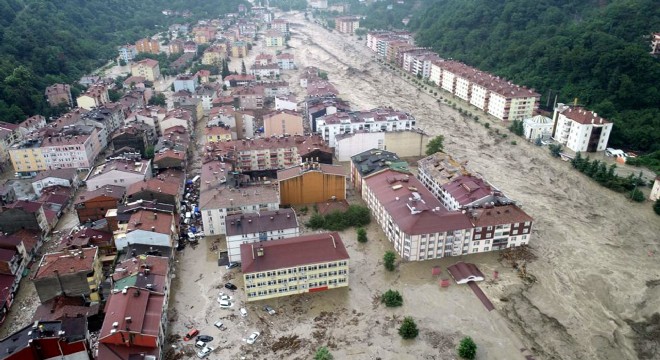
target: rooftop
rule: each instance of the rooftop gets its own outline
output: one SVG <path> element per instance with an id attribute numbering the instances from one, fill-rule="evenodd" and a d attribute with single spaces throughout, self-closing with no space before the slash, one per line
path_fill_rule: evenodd
<path id="1" fill-rule="evenodd" d="M 470 175 L 462 175 L 443 185 L 443 189 L 447 192 L 458 202 L 460 206 L 464 206 L 490 195 L 496 190 L 488 184 L 482 179 L 478 177 Z"/>
<path id="2" fill-rule="evenodd" d="M 105 310 L 106 315 L 99 336 L 99 342 L 114 343 L 113 339 L 107 339 L 113 335 L 112 329 L 118 332 L 128 331 L 144 335 L 150 335 L 155 337 L 159 335 L 160 322 L 163 309 L 164 300 L 164 295 L 143 290 L 133 287 L 126 289 L 126 293 L 121 292 L 111 295 L 107 303 Z M 113 324 L 117 324 L 116 328 Z"/>
<path id="3" fill-rule="evenodd" d="M 73 168 L 67 168 L 65 169 L 56 169 L 46 170 L 38 172 L 37 176 L 30 181 L 34 182 L 45 179 L 50 177 L 69 180 L 77 178 L 77 169 Z"/>
<path id="4" fill-rule="evenodd" d="M 411 114 L 390 108 L 376 108 L 367 111 L 349 112 L 337 112 L 337 113 L 321 117 L 316 121 L 323 121 L 327 124 L 358 123 L 363 123 L 388 121 L 411 120 L 416 120 Z"/>
<path id="5" fill-rule="evenodd" d="M 137 230 L 150 231 L 156 232 L 162 234 L 171 235 L 171 231 L 173 220 L 173 216 L 166 213 L 158 213 L 146 210 L 139 210 L 132 214 L 129 221 L 126 232 L 129 232 Z"/>
<path id="6" fill-rule="evenodd" d="M 465 168 L 466 162 L 460 162 L 447 153 L 439 152 L 426 157 L 418 161 L 418 166 L 419 170 L 424 172 L 432 179 L 440 185 L 443 185 L 450 182 L 460 176 L 464 175 L 468 175 L 471 173 Z"/>
<path id="7" fill-rule="evenodd" d="M 326 174 L 342 176 L 346 177 L 347 175 L 345 170 L 343 166 L 318 163 L 305 163 L 300 165 L 294 166 L 286 169 L 278 170 L 277 175 L 277 180 L 281 181 L 296 177 L 308 172 L 320 172 Z"/>
<path id="8" fill-rule="evenodd" d="M 16 353 L 28 346 L 34 339 L 49 338 L 60 338 L 59 332 L 63 330 L 67 341 L 75 341 L 83 339 L 87 331 L 86 326 L 78 326 L 79 323 L 86 324 L 86 318 L 69 318 L 63 321 L 41 321 L 32 323 L 13 333 L 0 341 L 0 352 L 3 356 Z"/>
<path id="9" fill-rule="evenodd" d="M 97 303 L 89 306 L 85 306 L 85 299 L 82 297 L 76 297 L 58 296 L 39 305 L 33 315 L 33 321 L 49 321 L 62 320 L 65 318 L 71 318 L 82 317 L 84 318 L 98 314 L 100 305 Z"/>
<path id="10" fill-rule="evenodd" d="M 289 208 L 272 211 L 263 211 L 259 213 L 252 213 L 231 215 L 226 217 L 226 232 L 227 236 L 231 236 L 247 234 L 251 234 L 272 231 L 297 228 L 298 224 L 297 218 L 294 210 Z"/>
<path id="11" fill-rule="evenodd" d="M 68 249 L 76 249 L 80 247 L 87 247 L 91 246 L 102 247 L 106 247 L 112 245 L 113 237 L 112 233 L 85 227 L 83 229 L 72 232 L 68 235 L 62 236 L 57 250 L 62 251 Z"/>
<path id="12" fill-rule="evenodd" d="M 431 192 L 414 177 L 402 174 L 392 170 L 387 170 L 378 174 L 365 178 L 366 186 L 370 189 L 377 200 L 402 231 L 410 235 L 417 235 L 467 229 L 472 227 L 469 217 L 461 212 L 449 212 Z"/>
<path id="13" fill-rule="evenodd" d="M 86 191 L 79 194 L 75 201 L 75 204 L 83 203 L 92 199 L 100 197 L 110 197 L 119 200 L 123 198 L 126 192 L 125 188 L 121 186 L 111 185 L 107 185 L 98 189 L 90 191 Z"/>
<path id="14" fill-rule="evenodd" d="M 143 59 L 136 64 L 141 65 L 142 65 L 153 68 L 154 67 L 158 65 L 158 61 L 151 59 Z"/>
<path id="15" fill-rule="evenodd" d="M 97 256 L 98 248 L 93 247 L 75 250 L 71 250 L 46 254 L 42 257 L 37 270 L 32 279 L 48 278 L 60 274 L 80 272 L 89 272 L 93 270 L 93 263 Z"/>
<path id="16" fill-rule="evenodd" d="M 471 209 L 469 214 L 475 227 L 480 227 L 495 226 L 503 224 L 509 224 L 530 222 L 534 219 L 517 206 L 513 204 L 508 205 L 490 207 L 484 207 L 472 210 Z"/>
<path id="17" fill-rule="evenodd" d="M 560 111 L 561 114 L 572 120 L 581 124 L 594 124 L 598 125 L 603 124 L 607 124 L 611 123 L 609 120 L 599 117 L 597 113 L 585 109 L 580 107 L 567 107 Z"/>
<path id="18" fill-rule="evenodd" d="M 294 267 L 309 264 L 315 264 L 349 259 L 348 253 L 338 233 L 333 231 L 332 233 L 318 233 L 291 238 L 267 241 L 253 244 L 241 244 L 241 250 L 242 270 L 244 274 Z M 263 255 L 259 256 L 260 251 Z"/>
<path id="19" fill-rule="evenodd" d="M 86 180 L 92 179 L 96 177 L 101 176 L 112 171 L 118 171 L 136 174 L 140 174 L 145 175 L 149 169 L 150 160 L 142 160 L 138 161 L 128 160 L 122 160 L 119 159 L 115 160 L 110 160 L 97 166 L 93 168 L 90 174 Z"/>
<path id="20" fill-rule="evenodd" d="M 174 196 L 178 195 L 181 191 L 182 186 L 183 182 L 173 181 L 166 181 L 166 179 L 152 178 L 147 180 L 137 182 L 129 186 L 126 192 L 127 197 L 143 192 L 147 192 L 162 193 L 168 195 Z"/>
<path id="21" fill-rule="evenodd" d="M 356 169 L 362 177 L 387 169 L 392 169 L 404 173 L 410 174 L 407 163 L 399 158 L 397 154 L 385 150 L 371 149 L 351 157 L 351 161 Z"/>

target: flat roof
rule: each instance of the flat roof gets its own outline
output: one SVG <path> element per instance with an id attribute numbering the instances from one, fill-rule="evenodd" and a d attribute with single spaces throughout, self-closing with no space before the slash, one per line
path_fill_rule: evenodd
<path id="1" fill-rule="evenodd" d="M 253 213 L 230 215 L 225 218 L 226 228 L 226 235 L 229 236 L 258 233 L 288 229 L 297 228 L 298 224 L 297 218 L 294 210 L 289 208 L 271 211 L 264 211 L 257 213 Z"/>
<path id="2" fill-rule="evenodd" d="M 347 175 L 345 170 L 343 166 L 317 163 L 304 163 L 304 164 L 295 166 L 277 171 L 277 180 L 281 181 L 293 178 L 304 174 L 310 172 L 320 172 L 324 174 L 334 175 L 346 177 Z"/>
<path id="3" fill-rule="evenodd" d="M 349 259 L 348 253 L 338 233 L 334 232 L 331 233 L 320 233 L 307 235 L 285 239 L 273 240 L 251 244 L 241 244 L 241 250 L 242 270 L 244 274 L 301 266 L 301 265 L 322 263 Z M 263 256 L 258 256 L 258 249 L 263 250 Z"/>

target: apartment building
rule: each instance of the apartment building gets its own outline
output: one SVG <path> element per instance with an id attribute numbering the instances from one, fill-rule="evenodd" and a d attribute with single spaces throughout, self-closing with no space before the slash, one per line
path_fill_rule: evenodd
<path id="1" fill-rule="evenodd" d="M 78 173 L 76 168 L 68 168 L 66 169 L 57 169 L 42 171 L 37 174 L 37 176 L 30 180 L 32 188 L 37 196 L 41 196 L 44 189 L 54 186 L 58 186 L 76 189 L 80 182 L 78 178 Z"/>
<path id="2" fill-rule="evenodd" d="M 377 222 L 382 228 L 397 253 L 406 261 L 416 261 L 465 254 L 469 253 L 472 230 L 472 224 L 467 215 L 461 212 L 452 212 L 444 208 L 438 199 L 415 178 L 391 170 L 387 170 L 364 179 L 364 184 L 362 195 Z"/>
<path id="3" fill-rule="evenodd" d="M 289 34 L 289 24 L 288 20 L 281 18 L 277 19 L 275 19 L 271 22 L 270 27 L 271 25 L 271 29 L 277 30 L 279 31 L 286 36 L 290 35 Z"/>
<path id="4" fill-rule="evenodd" d="M 174 92 L 185 91 L 192 93 L 194 93 L 197 88 L 199 84 L 197 76 L 189 74 L 181 74 L 176 77 L 173 83 L 174 87 Z"/>
<path id="5" fill-rule="evenodd" d="M 61 295 L 70 296 L 83 296 L 93 302 L 101 301 L 101 294 L 98 287 L 104 279 L 97 247 L 86 248 L 45 254 L 42 258 L 35 273 L 31 278 L 41 302 L 45 302 Z"/>
<path id="6" fill-rule="evenodd" d="M 592 152 L 603 151 L 606 149 L 613 125 L 611 121 L 598 116 L 598 114 L 580 107 L 571 107 L 567 105 L 559 103 L 556 107 L 554 112 L 553 119 L 555 126 L 553 134 L 553 138 L 570 149 L 576 152 Z"/>
<path id="7" fill-rule="evenodd" d="M 98 189 L 85 191 L 78 195 L 73 206 L 77 214 L 80 223 L 84 223 L 92 221 L 96 221 L 104 218 L 108 210 L 116 208 L 123 200 L 126 192 L 124 187 L 113 185 L 107 185 Z"/>
<path id="8" fill-rule="evenodd" d="M 0 121 L 0 163 L 4 163 L 9 160 L 9 150 L 12 145 L 19 141 L 22 137 L 19 125 Z"/>
<path id="9" fill-rule="evenodd" d="M 134 183 L 139 181 L 143 181 L 152 177 L 152 173 L 151 160 L 146 160 L 134 161 L 130 159 L 115 159 L 103 163 L 93 168 L 86 177 L 85 182 L 88 190 L 93 190 L 101 188 L 107 185 L 118 185 L 127 188 Z"/>
<path id="10" fill-rule="evenodd" d="M 431 70 L 432 62 L 439 59 L 438 55 L 429 50 L 421 49 L 423 50 L 415 50 L 403 53 L 403 69 L 415 76 L 420 76 L 424 79 L 428 79 L 431 74 Z"/>
<path id="11" fill-rule="evenodd" d="M 306 162 L 286 169 L 278 170 L 277 177 L 281 205 L 299 205 L 312 204 L 329 201 L 338 201 L 346 199 L 346 190 L 347 176 L 342 166 L 336 166 L 314 162 Z"/>
<path id="12" fill-rule="evenodd" d="M 477 207 L 482 207 L 487 205 L 504 204 L 512 203 L 513 201 L 507 198 L 501 191 L 490 184 L 480 177 L 469 174 L 467 175 L 461 175 L 440 186 L 439 198 L 445 208 L 449 210 L 459 210 Z M 438 182 L 433 181 L 435 186 Z"/>
<path id="13" fill-rule="evenodd" d="M 335 28 L 338 32 L 346 34 L 353 35 L 360 26 L 360 18 L 352 16 L 347 16 L 343 17 L 335 17 Z"/>
<path id="14" fill-rule="evenodd" d="M 290 208 L 271 211 L 265 211 L 257 213 L 238 214 L 226 216 L 226 236 L 229 261 L 234 262 L 241 262 L 241 244 L 249 244 L 298 236 L 299 234 L 298 220 L 294 210 Z"/>
<path id="15" fill-rule="evenodd" d="M 138 54 L 138 50 L 136 46 L 129 44 L 125 44 L 127 45 L 120 46 L 118 47 L 119 59 L 124 61 L 124 62 L 128 63 L 134 59 Z"/>
<path id="16" fill-rule="evenodd" d="M 275 30 L 269 30 L 265 32 L 264 37 L 264 43 L 266 47 L 282 47 L 286 44 L 286 40 L 285 36 L 281 31 Z"/>
<path id="17" fill-rule="evenodd" d="M 45 93 L 47 101 L 50 106 L 57 106 L 61 104 L 65 104 L 69 106 L 73 106 L 73 101 L 69 84 L 54 84 L 47 87 Z"/>
<path id="18" fill-rule="evenodd" d="M 230 178 L 229 174 L 225 170 L 225 164 L 219 161 L 212 161 L 203 164 L 201 171 L 200 194 L 199 206 L 202 214 L 203 229 L 206 236 L 225 234 L 226 228 L 225 218 L 229 215 L 251 213 L 279 209 L 279 196 L 276 188 L 271 185 L 257 186 L 248 186 L 247 182 L 242 175 L 238 175 L 234 178 Z"/>
<path id="19" fill-rule="evenodd" d="M 231 51 L 232 57 L 240 58 L 247 57 L 248 51 L 248 47 L 246 42 L 244 41 L 234 41 L 231 47 Z"/>
<path id="20" fill-rule="evenodd" d="M 302 115 L 297 112 L 289 110 L 281 110 L 279 111 L 274 111 L 263 116 L 264 130 L 264 137 L 290 135 L 304 135 L 303 120 Z"/>
<path id="21" fill-rule="evenodd" d="M 374 175 L 389 169 L 396 171 L 404 175 L 408 175 L 412 174 L 409 169 L 406 161 L 401 160 L 397 154 L 389 151 L 373 149 L 357 154 L 351 157 L 351 169 L 350 176 L 351 184 L 358 193 L 361 193 L 363 186 L 363 179 Z"/>
<path id="22" fill-rule="evenodd" d="M 55 321 L 47 321 L 35 320 L 31 323 L 12 333 L 0 341 L 0 351 L 3 355 L 3 360 L 38 360 L 58 358 L 67 359 L 86 360 L 90 358 L 90 342 L 87 321 L 87 317 L 66 317 L 61 320 Z"/>
<path id="23" fill-rule="evenodd" d="M 282 53 L 276 55 L 276 62 L 280 69 L 285 70 L 291 70 L 296 69 L 296 63 L 295 65 L 294 55 L 290 53 Z"/>
<path id="24" fill-rule="evenodd" d="M 82 93 L 76 100 L 78 107 L 88 110 L 99 107 L 106 103 L 110 102 L 107 85 L 100 83 L 91 85 L 84 93 Z"/>
<path id="25" fill-rule="evenodd" d="M 307 235 L 285 239 L 268 241 L 259 243 L 241 245 L 242 270 L 248 302 L 286 296 L 324 291 L 335 288 L 348 287 L 349 281 L 349 255 L 338 233 L 334 232 Z"/>
<path id="26" fill-rule="evenodd" d="M 227 58 L 227 51 L 225 47 L 217 46 L 211 46 L 204 51 L 202 58 L 202 64 L 207 65 L 221 66 L 223 61 Z"/>
<path id="27" fill-rule="evenodd" d="M 160 51 L 160 45 L 157 39 L 144 38 L 137 41 L 135 45 L 135 50 L 136 48 L 137 53 L 143 53 L 158 54 Z"/>
<path id="28" fill-rule="evenodd" d="M 151 59 L 144 59 L 132 65 L 131 70 L 131 74 L 134 76 L 139 76 L 144 77 L 148 81 L 154 82 L 160 78 L 160 70 L 158 61 Z"/>
<path id="29" fill-rule="evenodd" d="M 450 155 L 442 152 L 439 152 L 426 157 L 418 161 L 418 178 L 426 188 L 430 190 L 435 197 L 441 199 L 443 192 L 443 186 L 462 176 L 467 176 L 472 174 L 466 167 L 467 162 L 461 162 Z"/>
<path id="30" fill-rule="evenodd" d="M 280 77 L 280 68 L 277 63 L 263 64 L 257 64 L 259 63 L 252 65 L 248 71 L 249 75 L 254 75 L 255 77 L 268 78 Z"/>
<path id="31" fill-rule="evenodd" d="M 316 133 L 320 134 L 330 147 L 334 147 L 337 145 L 336 136 L 340 134 L 346 134 L 360 131 L 373 132 L 386 131 L 409 130 L 413 129 L 416 124 L 416 120 L 411 114 L 401 111 L 388 108 L 376 108 L 371 110 L 345 113 L 337 113 L 320 117 L 316 119 Z"/>
<path id="32" fill-rule="evenodd" d="M 654 33 L 653 32 L 650 46 L 651 44 L 651 55 L 656 55 L 660 54 L 660 32 L 656 33 Z"/>
<path id="33" fill-rule="evenodd" d="M 399 41 L 410 45 L 414 45 L 413 37 L 411 33 L 406 31 L 388 31 L 378 30 L 376 31 L 372 31 L 368 33 L 366 38 L 367 42 L 367 47 L 377 54 L 378 57 L 383 58 L 387 56 L 389 44 L 394 41 Z"/>
<path id="34" fill-rule="evenodd" d="M 301 158 L 299 152 L 299 145 L 303 137 L 295 138 L 290 136 L 281 138 L 260 138 L 248 140 L 237 140 L 219 143 L 215 143 L 213 151 L 216 156 L 224 156 L 227 161 L 232 161 L 239 171 L 275 170 L 292 166 L 301 162 Z"/>
<path id="35" fill-rule="evenodd" d="M 232 134 L 231 130 L 225 127 L 221 126 L 213 126 L 204 128 L 204 135 L 206 139 L 206 143 L 220 142 L 227 141 L 232 141 Z"/>
<path id="36" fill-rule="evenodd" d="M 542 139 L 546 140 L 552 137 L 554 125 L 553 119 L 547 117 L 542 115 L 536 115 L 536 116 L 529 118 L 523 120 L 523 128 L 524 136 L 527 140 L 531 141 L 535 141 L 537 139 Z"/>
<path id="37" fill-rule="evenodd" d="M 121 250 L 132 244 L 139 244 L 153 246 L 160 246 L 173 248 L 176 246 L 175 239 L 177 238 L 178 228 L 175 220 L 177 220 L 173 213 L 174 207 L 171 206 L 172 211 L 159 211 L 156 209 L 140 209 L 130 214 L 127 222 L 119 222 L 118 229 L 113 232 L 117 250 Z M 106 215 L 107 219 L 120 214 L 117 209 L 110 209 Z M 129 206 L 140 203 L 139 199 L 137 202 L 126 204 Z"/>
<path id="38" fill-rule="evenodd" d="M 474 253 L 501 250 L 510 247 L 514 247 L 528 244 L 532 235 L 533 219 L 515 204 L 506 204 L 508 205 L 494 206 L 487 205 L 483 207 L 467 210 L 474 227 L 472 242 L 470 246 L 470 253 Z"/>
<path id="39" fill-rule="evenodd" d="M 426 147 L 430 139 L 430 135 L 419 129 L 412 129 L 410 130 L 400 130 L 389 132 L 373 132 L 361 131 L 345 134 L 340 134 L 336 136 L 335 156 L 338 161 L 350 161 L 352 156 L 372 149 L 387 150 L 395 153 L 402 157 L 410 157 L 423 156 L 426 151 Z"/>

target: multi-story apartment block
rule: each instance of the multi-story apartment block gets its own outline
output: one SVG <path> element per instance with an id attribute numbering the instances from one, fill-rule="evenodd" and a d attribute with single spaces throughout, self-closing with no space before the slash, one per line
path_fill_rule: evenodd
<path id="1" fill-rule="evenodd" d="M 45 93 L 47 101 L 50 106 L 57 106 L 64 103 L 69 106 L 73 106 L 73 101 L 69 84 L 54 84 L 46 88 Z"/>
<path id="2" fill-rule="evenodd" d="M 282 47 L 286 44 L 286 40 L 285 35 L 281 32 L 277 30 L 268 30 L 264 35 L 264 42 L 266 47 Z"/>
<path id="3" fill-rule="evenodd" d="M 94 302 L 101 301 L 99 286 L 104 278 L 98 253 L 98 247 L 87 248 L 47 254 L 43 256 L 32 279 L 40 300 L 44 302 L 61 295 L 70 296 L 83 296 Z"/>
<path id="4" fill-rule="evenodd" d="M 385 233 L 388 239 L 393 245 L 396 252 L 406 261 L 414 261 L 466 254 L 469 252 L 472 229 L 472 224 L 467 215 L 461 212 L 450 212 L 415 178 L 391 170 L 387 170 L 378 174 L 365 178 L 362 196 L 371 210 L 374 217 Z"/>
<path id="5" fill-rule="evenodd" d="M 78 106 L 83 109 L 90 110 L 94 108 L 99 107 L 106 103 L 110 102 L 107 85 L 101 83 L 97 83 L 92 85 L 83 93 L 76 99 Z"/>
<path id="6" fill-rule="evenodd" d="M 144 38 L 145 39 L 141 39 L 136 42 L 135 47 L 137 51 L 137 53 L 143 53 L 158 54 L 160 51 L 160 46 L 158 40 L 154 39 Z"/>
<path id="7" fill-rule="evenodd" d="M 259 138 L 247 140 L 236 140 L 225 142 L 215 143 L 213 151 L 216 156 L 224 156 L 227 161 L 232 161 L 239 171 L 261 171 L 274 170 L 286 168 L 301 163 L 301 158 L 298 147 L 306 137 L 297 137 L 287 136 L 289 137 Z"/>
<path id="8" fill-rule="evenodd" d="M 183 53 L 184 40 L 176 39 L 171 41 L 168 45 L 169 54 L 171 55 L 174 54 L 178 54 Z"/>
<path id="9" fill-rule="evenodd" d="M 291 70 L 296 68 L 295 62 L 294 59 L 294 55 L 290 53 L 282 53 L 277 55 L 276 56 L 276 61 L 280 69 L 285 70 Z"/>
<path id="10" fill-rule="evenodd" d="M 56 321 L 45 321 L 37 320 L 0 340 L 0 351 L 3 355 L 3 360 L 39 360 L 56 358 L 85 360 L 90 358 L 90 340 L 86 317 L 66 317 Z M 49 306 L 49 314 L 51 309 Z"/>
<path id="11" fill-rule="evenodd" d="M 196 89 L 199 85 L 197 76 L 189 74 L 182 74 L 177 76 L 173 83 L 175 92 L 183 91 L 187 91 L 191 93 L 194 93 Z"/>
<path id="12" fill-rule="evenodd" d="M 320 134 L 330 147 L 336 147 L 336 136 L 340 134 L 354 133 L 360 131 L 374 132 L 385 131 L 410 130 L 414 128 L 416 123 L 415 119 L 411 114 L 389 108 L 376 108 L 371 110 L 365 111 L 346 113 L 336 113 L 331 115 L 327 115 L 316 119 L 316 133 Z"/>
<path id="13" fill-rule="evenodd" d="M 258 77 L 268 77 L 266 78 L 279 77 L 280 75 L 280 66 L 276 63 L 265 64 L 263 65 L 257 63 L 252 65 L 248 71 L 249 74 Z"/>
<path id="14" fill-rule="evenodd" d="M 158 61 L 151 59 L 144 59 L 134 64 L 133 64 L 131 68 L 131 72 L 133 76 L 139 76 L 144 77 L 148 81 L 154 82 L 160 78 L 160 72 L 159 65 Z"/>
<path id="15" fill-rule="evenodd" d="M 152 169 L 150 160 L 145 160 L 135 161 L 128 159 L 115 159 L 103 163 L 93 168 L 85 178 L 85 182 L 88 190 L 93 190 L 101 188 L 107 185 L 115 185 L 127 188 L 134 183 L 139 181 L 143 181 L 152 177 Z"/>
<path id="16" fill-rule="evenodd" d="M 289 34 L 289 24 L 288 20 L 281 18 L 272 21 L 270 25 L 271 25 L 271 29 L 274 29 L 279 31 L 286 36 L 290 35 Z"/>
<path id="17" fill-rule="evenodd" d="M 363 184 L 363 180 L 368 177 L 390 169 L 405 175 L 412 174 L 408 168 L 408 163 L 400 159 L 397 154 L 388 151 L 376 149 L 372 149 L 358 154 L 351 157 L 351 166 L 350 179 L 353 186 L 358 193 L 362 193 Z"/>
<path id="18" fill-rule="evenodd" d="M 211 46 L 204 51 L 202 58 L 202 64 L 209 65 L 214 65 L 216 66 L 221 65 L 223 60 L 227 58 L 227 53 L 226 48 L 218 46 Z"/>
<path id="19" fill-rule="evenodd" d="M 426 147 L 430 139 L 430 135 L 419 129 L 413 129 L 409 130 L 400 130 L 389 132 L 369 132 L 363 131 L 345 134 L 340 134 L 336 136 L 335 156 L 338 161 L 350 161 L 352 156 L 372 149 L 387 150 L 395 153 L 403 157 L 416 157 L 425 155 Z"/>
<path id="20" fill-rule="evenodd" d="M 308 121 L 312 132 L 317 132 L 316 120 L 322 116 L 334 114 L 338 112 L 350 112 L 351 110 L 350 105 L 345 101 L 332 95 L 333 96 L 321 97 L 308 97 L 303 102 L 303 113 L 306 117 L 306 121 Z"/>
<path id="21" fill-rule="evenodd" d="M 470 248 L 470 253 L 492 251 L 529 244 L 533 223 L 533 219 L 516 205 L 512 204 L 499 206 L 491 206 L 489 205 L 467 211 L 474 226 L 472 241 Z"/>
<path id="22" fill-rule="evenodd" d="M 574 108 L 560 103 L 556 106 L 553 118 L 555 126 L 553 134 L 553 138 L 560 143 L 565 145 L 570 149 L 576 152 L 589 152 L 604 151 L 607 147 L 609 137 L 613 127 L 613 123 L 601 117 L 596 113 L 579 107 Z"/>
<path id="23" fill-rule="evenodd" d="M 264 129 L 264 137 L 290 135 L 303 135 L 304 133 L 302 115 L 294 111 L 286 110 L 280 110 L 263 115 Z"/>
<path id="24" fill-rule="evenodd" d="M 285 296 L 329 290 L 334 288 L 347 287 L 349 283 L 349 256 L 338 232 L 306 235 L 292 238 L 241 245 L 242 270 L 248 302 Z"/>
<path id="25" fill-rule="evenodd" d="M 264 107 L 264 86 L 245 86 L 243 87 L 235 88 L 232 92 L 233 96 L 239 99 L 239 103 L 241 108 L 250 110 L 261 109 Z"/>
<path id="26" fill-rule="evenodd" d="M 138 54 L 138 50 L 136 46 L 131 44 L 127 44 L 122 46 L 118 47 L 119 59 L 124 61 L 124 62 L 128 63 L 134 59 Z"/>
<path id="27" fill-rule="evenodd" d="M 289 83 L 283 80 L 279 81 L 275 80 L 267 80 L 259 82 L 259 85 L 264 88 L 264 96 L 267 98 L 274 98 L 277 96 L 287 96 L 290 94 L 290 90 Z"/>
<path id="28" fill-rule="evenodd" d="M 346 16 L 344 17 L 339 17 L 335 18 L 335 28 L 338 32 L 351 35 L 355 33 L 355 32 L 360 26 L 360 18 L 352 16 Z"/>
<path id="29" fill-rule="evenodd" d="M 149 210 L 141 209 L 131 214 L 128 221 L 118 224 L 118 229 L 114 231 L 115 246 L 119 251 L 132 244 L 137 244 L 168 247 L 172 248 L 175 247 L 175 242 L 178 232 L 175 220 L 177 220 L 173 214 L 166 211 L 160 212 L 150 209 Z M 107 218 L 120 215 L 116 209 L 110 209 L 106 215 Z M 139 201 L 127 204 L 128 206 L 141 202 Z M 173 205 L 170 209 L 174 209 Z"/>
<path id="30" fill-rule="evenodd" d="M 467 176 L 471 174 L 469 170 L 465 166 L 466 162 L 461 162 L 454 158 L 450 155 L 442 152 L 439 152 L 426 157 L 418 161 L 418 179 L 438 198 L 442 197 L 443 188 L 442 187 L 459 177 L 463 176 Z"/>
<path id="31" fill-rule="evenodd" d="M 234 41 L 231 47 L 231 51 L 232 57 L 240 58 L 247 57 L 248 51 L 248 47 L 246 42 L 244 41 Z"/>
<path id="32" fill-rule="evenodd" d="M 279 196 L 276 189 L 272 185 L 244 187 L 240 185 L 243 181 L 240 175 L 231 179 L 225 170 L 225 164 L 217 160 L 203 164 L 201 171 L 201 178 L 199 206 L 202 214 L 203 229 L 206 236 L 225 234 L 226 228 L 226 216 L 244 213 L 253 213 L 279 209 Z"/>
<path id="33" fill-rule="evenodd" d="M 204 127 L 204 134 L 207 143 L 230 141 L 232 140 L 232 134 L 231 130 L 225 127 L 221 126 L 213 126 L 209 127 Z"/>
<path id="34" fill-rule="evenodd" d="M 257 213 L 238 214 L 226 216 L 226 236 L 229 261 L 234 262 L 241 262 L 241 244 L 245 244 L 260 243 L 264 241 L 274 240 L 294 237 L 299 235 L 298 221 L 294 210 L 290 208 L 271 211 L 265 211 Z"/>
<path id="35" fill-rule="evenodd" d="M 441 185 L 438 198 L 442 202 L 443 206 L 449 210 L 459 210 L 474 207 L 481 207 L 487 204 L 495 205 L 496 204 L 505 204 L 513 202 L 507 198 L 497 189 L 480 177 L 468 174 L 459 176 L 446 183 Z M 435 186 L 439 182 L 433 181 Z"/>
<path id="36" fill-rule="evenodd" d="M 408 72 L 416 76 L 420 76 L 425 79 L 429 78 L 431 74 L 431 68 L 432 62 L 439 59 L 438 55 L 429 50 L 420 49 L 422 50 L 415 50 L 403 53 L 403 69 Z"/>

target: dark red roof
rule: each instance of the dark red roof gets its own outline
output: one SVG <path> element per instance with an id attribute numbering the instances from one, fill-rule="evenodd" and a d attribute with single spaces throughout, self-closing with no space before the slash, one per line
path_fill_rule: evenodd
<path id="1" fill-rule="evenodd" d="M 164 295 L 143 290 L 132 287 L 128 289 L 126 295 L 121 292 L 112 294 L 105 309 L 106 315 L 99 337 L 99 342 L 108 342 L 103 339 L 111 335 L 112 324 L 118 321 L 117 331 L 123 331 L 128 328 L 133 332 L 146 335 L 158 336 L 160 329 L 160 322 L 164 300 Z M 130 317 L 130 322 L 125 321 L 127 317 Z"/>
<path id="2" fill-rule="evenodd" d="M 57 252 L 44 255 L 35 274 L 32 279 L 46 278 L 54 276 L 56 271 L 61 274 L 83 271 L 89 271 L 93 270 L 93 264 L 97 254 L 97 248 L 95 247 L 73 251 Z M 79 253 L 82 251 L 82 259 Z"/>
<path id="3" fill-rule="evenodd" d="M 110 185 L 106 185 L 98 189 L 81 193 L 76 199 L 75 204 L 83 203 L 96 198 L 101 197 L 109 197 L 120 200 L 125 194 L 126 190 L 123 186 Z"/>
<path id="4" fill-rule="evenodd" d="M 456 178 L 450 182 L 442 186 L 453 198 L 457 200 L 460 205 L 466 205 L 490 195 L 495 190 L 482 179 L 471 175 L 464 175 Z"/>
<path id="5" fill-rule="evenodd" d="M 17 251 L 16 250 L 4 249 L 0 249 L 0 261 L 11 261 L 11 260 L 15 255 Z"/>
<path id="6" fill-rule="evenodd" d="M 99 308 L 98 303 L 89 306 L 85 306 L 85 299 L 82 297 L 75 297 L 59 296 L 57 297 L 45 302 L 38 306 L 33 316 L 33 321 L 49 321 L 60 320 L 63 318 L 68 317 L 75 318 L 73 317 L 83 316 L 87 317 L 98 314 Z"/>
<path id="7" fill-rule="evenodd" d="M 299 266 L 301 265 L 323 263 L 333 261 L 348 260 L 349 256 L 339 235 L 336 231 L 331 233 L 322 233 L 306 235 L 292 238 L 268 241 L 251 244 L 241 244 L 241 250 L 242 270 L 244 274 Z M 263 256 L 257 256 L 258 249 L 263 249 Z"/>
<path id="8" fill-rule="evenodd" d="M 81 247 L 95 246 L 102 247 L 106 247 L 112 244 L 112 240 L 113 236 L 112 233 L 88 228 L 84 228 L 78 231 L 62 237 L 58 248 L 61 251 L 65 249 L 71 249 Z"/>
<path id="9" fill-rule="evenodd" d="M 487 208 L 480 208 L 476 209 L 471 212 L 473 218 L 474 226 L 479 227 L 503 225 L 504 224 L 514 224 L 519 223 L 532 222 L 534 219 L 517 206 L 513 204 L 498 206 Z"/>
<path id="10" fill-rule="evenodd" d="M 469 281 L 480 281 L 484 280 L 484 276 L 482 272 L 478 269 L 476 265 L 471 263 L 459 262 L 455 264 L 448 267 L 447 270 L 457 283 L 461 284 L 465 283 Z"/>

